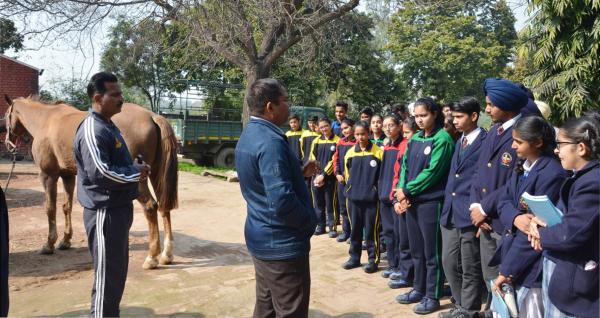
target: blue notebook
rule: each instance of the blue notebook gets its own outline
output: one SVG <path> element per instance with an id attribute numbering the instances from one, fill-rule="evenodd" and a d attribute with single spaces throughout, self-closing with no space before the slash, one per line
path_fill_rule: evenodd
<path id="1" fill-rule="evenodd" d="M 548 227 L 561 223 L 563 214 L 549 199 L 546 195 L 536 196 L 531 195 L 525 191 L 522 196 L 522 197 L 528 206 L 529 210 L 533 212 L 535 216 L 547 224 Z"/>
<path id="2" fill-rule="evenodd" d="M 491 310 L 496 313 L 499 318 L 511 318 L 508 308 L 504 300 L 501 295 L 496 292 L 492 292 L 492 297 Z M 494 280 L 489 281 L 492 287 L 494 284 Z"/>

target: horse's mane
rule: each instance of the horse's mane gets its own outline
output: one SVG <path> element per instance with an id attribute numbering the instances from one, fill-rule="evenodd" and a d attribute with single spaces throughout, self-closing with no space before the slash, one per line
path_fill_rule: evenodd
<path id="1" fill-rule="evenodd" d="M 36 104 L 43 105 L 63 105 L 77 109 L 77 108 L 63 100 L 52 100 L 50 101 L 42 99 L 41 96 L 37 95 L 30 95 L 27 97 L 20 97 L 15 99 L 15 101 L 23 101 L 23 102 Z"/>

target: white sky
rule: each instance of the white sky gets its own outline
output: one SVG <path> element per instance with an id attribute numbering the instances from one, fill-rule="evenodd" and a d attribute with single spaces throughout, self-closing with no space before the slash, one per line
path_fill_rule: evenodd
<path id="1" fill-rule="evenodd" d="M 41 45 L 38 41 L 27 39 L 24 44 L 27 49 L 16 53 L 8 50 L 5 54 L 9 56 L 14 57 L 23 62 L 44 70 L 43 74 L 40 78 L 40 89 L 49 89 L 53 81 L 72 78 L 86 79 L 94 73 L 98 71 L 102 47 L 107 40 L 107 36 L 109 25 L 105 24 L 103 28 L 105 34 L 98 34 L 92 44 L 91 40 L 83 41 L 82 45 L 76 48 L 66 40 L 61 41 L 57 41 L 51 45 L 36 49 Z M 527 22 L 527 17 L 525 1 L 521 0 L 508 0 L 509 5 L 512 9 L 517 19 L 515 24 L 516 30 L 521 30 Z"/>

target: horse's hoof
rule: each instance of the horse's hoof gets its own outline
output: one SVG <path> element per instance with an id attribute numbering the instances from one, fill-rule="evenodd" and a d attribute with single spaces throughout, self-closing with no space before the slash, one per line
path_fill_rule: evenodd
<path id="1" fill-rule="evenodd" d="M 145 260 L 142 267 L 147 270 L 152 269 L 154 269 L 158 267 L 158 262 L 154 256 L 154 258 L 149 256 L 145 259 Z"/>
<path id="2" fill-rule="evenodd" d="M 62 241 L 61 241 L 57 248 L 60 250 L 67 250 L 71 248 L 71 244 L 70 242 Z"/>
<path id="3" fill-rule="evenodd" d="M 167 265 L 172 263 L 174 257 L 171 255 L 167 255 L 163 253 L 162 253 L 159 259 L 159 263 L 162 265 Z"/>
<path id="4" fill-rule="evenodd" d="M 49 255 L 54 254 L 54 248 L 51 248 L 46 245 L 42 247 L 42 248 L 39 252 L 39 254 L 45 255 Z"/>

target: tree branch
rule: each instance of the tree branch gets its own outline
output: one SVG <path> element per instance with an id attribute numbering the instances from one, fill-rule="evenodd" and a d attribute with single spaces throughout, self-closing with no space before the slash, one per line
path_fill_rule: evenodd
<path id="1" fill-rule="evenodd" d="M 359 4 L 359 0 L 352 0 L 341 6 L 336 10 L 328 13 L 320 17 L 305 27 L 304 28 L 295 30 L 289 34 L 287 38 L 278 45 L 264 57 L 264 63 L 266 67 L 271 67 L 274 62 L 293 45 L 300 41 L 304 36 L 309 35 L 325 24 L 337 18 L 354 9 Z"/>

